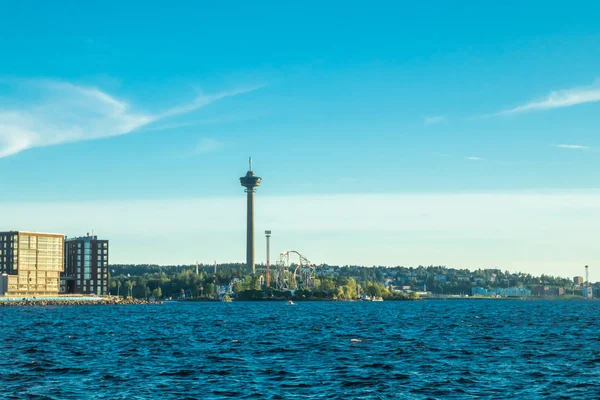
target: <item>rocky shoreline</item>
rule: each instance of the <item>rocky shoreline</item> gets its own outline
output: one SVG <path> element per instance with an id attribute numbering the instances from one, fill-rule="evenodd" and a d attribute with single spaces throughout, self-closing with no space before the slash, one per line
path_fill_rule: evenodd
<path id="1" fill-rule="evenodd" d="M 4 301 L 0 300 L 0 307 L 5 306 L 21 307 L 26 306 L 73 306 L 96 305 L 139 305 L 162 304 L 162 302 L 153 302 L 143 299 L 106 298 L 97 300 L 86 300 L 88 299 L 76 300 L 71 299 L 67 300 L 47 299 L 40 298 L 35 300 L 29 299 L 13 301 Z"/>

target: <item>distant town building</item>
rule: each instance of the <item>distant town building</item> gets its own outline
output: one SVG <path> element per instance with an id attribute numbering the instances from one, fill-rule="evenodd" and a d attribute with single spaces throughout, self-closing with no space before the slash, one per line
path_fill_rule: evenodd
<path id="1" fill-rule="evenodd" d="M 101 240 L 96 236 L 90 236 L 89 234 L 86 236 L 65 239 L 65 267 L 61 279 L 61 293 L 89 294 L 106 295 L 109 293 L 108 281 L 108 270 L 109 240 Z"/>
<path id="2" fill-rule="evenodd" d="M 47 296 L 58 295 L 60 274 L 64 267 L 63 257 L 64 235 L 60 234 L 29 232 L 21 231 L 0 232 L 0 273 L 1 271 L 0 295 L 7 296 Z"/>
<path id="3" fill-rule="evenodd" d="M 487 296 L 489 295 L 489 291 L 486 289 L 482 287 L 472 287 L 471 292 L 472 290 L 472 296 Z"/>
<path id="4" fill-rule="evenodd" d="M 560 287 L 550 287 L 546 285 L 541 285 L 533 288 L 533 294 L 537 296 L 561 296 L 565 295 L 564 288 Z"/>
<path id="5" fill-rule="evenodd" d="M 591 286 L 587 286 L 582 289 L 582 294 L 584 298 L 588 299 L 593 297 L 593 289 Z"/>
<path id="6" fill-rule="evenodd" d="M 560 287 L 552 287 L 554 288 L 550 288 L 545 291 L 544 295 L 549 296 L 562 296 L 566 293 L 564 293 L 564 288 Z"/>
<path id="7" fill-rule="evenodd" d="M 580 276 L 575 276 L 573 279 L 574 284 L 577 285 L 581 286 L 584 282 L 584 278 Z"/>
<path id="8" fill-rule="evenodd" d="M 472 287 L 472 296 L 490 296 L 513 297 L 526 297 L 531 296 L 531 291 L 525 288 L 512 287 L 508 288 L 491 288 L 491 290 L 481 287 Z"/>
<path id="9" fill-rule="evenodd" d="M 547 286 L 537 285 L 539 286 L 534 287 L 532 291 L 534 295 L 539 296 L 544 296 L 546 291 L 550 288 Z"/>
<path id="10" fill-rule="evenodd" d="M 497 289 L 495 290 L 495 294 L 500 296 L 507 297 L 524 297 L 531 296 L 531 291 L 525 288 L 513 287 L 509 287 L 511 288 L 503 288 Z"/>

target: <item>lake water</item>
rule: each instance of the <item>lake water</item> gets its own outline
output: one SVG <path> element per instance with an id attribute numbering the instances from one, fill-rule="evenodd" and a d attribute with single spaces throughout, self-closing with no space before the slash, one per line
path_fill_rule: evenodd
<path id="1" fill-rule="evenodd" d="M 458 301 L 383 302 L 302 302 L 290 307 L 284 303 L 173 303 L 149 306 L 105 306 L 0 308 L 0 393 L 2 398 L 77 399 L 107 399 L 312 398 L 403 398 L 410 399 L 441 398 L 600 398 L 600 302 L 558 301 Z"/>

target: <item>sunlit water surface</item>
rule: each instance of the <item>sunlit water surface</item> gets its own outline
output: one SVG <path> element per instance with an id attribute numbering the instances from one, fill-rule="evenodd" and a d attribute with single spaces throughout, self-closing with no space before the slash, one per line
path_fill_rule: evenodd
<path id="1" fill-rule="evenodd" d="M 0 308 L 0 398 L 89 399 L 329 398 L 440 398 L 600 398 L 600 302 L 570 301 L 461 301 L 382 302 L 301 302 L 291 307 L 282 302 L 263 303 L 172 303 L 148 306 L 97 306 Z"/>

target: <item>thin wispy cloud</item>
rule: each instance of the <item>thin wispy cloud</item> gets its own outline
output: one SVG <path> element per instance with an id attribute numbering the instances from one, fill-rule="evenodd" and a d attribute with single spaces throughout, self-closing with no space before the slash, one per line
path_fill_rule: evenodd
<path id="1" fill-rule="evenodd" d="M 201 94 L 197 96 L 195 100 L 190 103 L 175 107 L 164 112 L 156 115 L 157 119 L 162 119 L 173 116 L 191 112 L 208 105 L 218 100 L 225 98 L 247 93 L 258 89 L 262 86 L 251 86 L 249 87 L 228 91 L 221 92 L 213 95 L 207 95 Z"/>
<path id="2" fill-rule="evenodd" d="M 224 143 L 215 139 L 211 138 L 204 138 L 198 142 L 194 151 L 198 154 L 209 153 L 217 151 L 224 147 Z"/>
<path id="3" fill-rule="evenodd" d="M 465 160 L 474 161 L 483 161 L 484 159 L 485 158 L 471 156 L 469 157 L 465 157 Z"/>
<path id="4" fill-rule="evenodd" d="M 193 101 L 159 112 L 152 113 L 142 111 L 133 105 L 95 87 L 78 85 L 67 82 L 51 80 L 12 81 L 11 86 L 13 99 L 9 96 L 0 103 L 0 158 L 15 154 L 31 148 L 54 145 L 63 143 L 104 138 L 128 134 L 162 120 L 195 111 L 221 99 L 247 93 L 260 88 L 255 86 L 208 95 L 200 94 Z"/>
<path id="5" fill-rule="evenodd" d="M 427 126 L 442 123 L 446 121 L 448 119 L 444 116 L 440 115 L 436 116 L 428 116 L 424 117 L 424 125 Z"/>
<path id="6" fill-rule="evenodd" d="M 582 150 L 588 150 L 592 148 L 588 146 L 579 145 L 567 144 L 566 144 L 560 144 L 553 146 L 555 147 L 563 149 Z"/>
<path id="7" fill-rule="evenodd" d="M 256 120 L 264 117 L 268 115 L 268 113 L 253 112 L 250 114 L 235 112 L 218 116 L 191 121 L 183 122 L 167 122 L 154 124 L 151 126 L 144 127 L 138 131 L 165 131 L 196 126 L 221 124 Z"/>
<path id="8" fill-rule="evenodd" d="M 542 99 L 536 100 L 520 106 L 498 112 L 489 116 L 494 116 L 511 115 L 530 112 L 547 110 L 559 108 L 569 107 L 581 104 L 600 102 L 600 83 L 597 82 L 591 86 L 555 91 L 551 92 L 548 96 Z"/>

